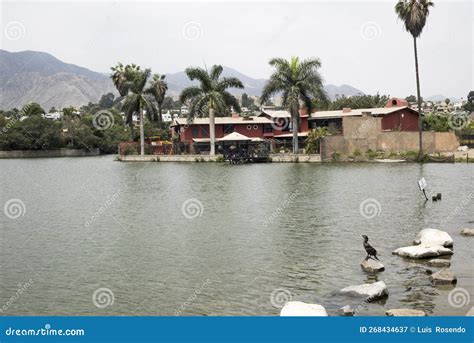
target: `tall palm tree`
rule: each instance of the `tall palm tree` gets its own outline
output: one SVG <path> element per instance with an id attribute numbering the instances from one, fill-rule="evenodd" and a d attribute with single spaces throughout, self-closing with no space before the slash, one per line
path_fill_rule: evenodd
<path id="1" fill-rule="evenodd" d="M 316 58 L 312 58 L 300 61 L 298 57 L 292 57 L 289 61 L 281 58 L 275 58 L 270 60 L 269 64 L 276 68 L 268 81 L 265 85 L 260 98 L 260 103 L 266 103 L 274 93 L 282 93 L 282 105 L 290 112 L 292 120 L 293 140 L 293 153 L 298 153 L 298 136 L 300 117 L 299 112 L 300 104 L 304 105 L 310 114 L 314 106 L 313 102 L 322 102 L 327 101 L 327 96 L 324 90 L 322 82 L 322 78 L 318 70 L 321 66 L 320 60 Z"/>
<path id="2" fill-rule="evenodd" d="M 151 95 L 153 96 L 158 106 L 158 116 L 152 117 L 152 121 L 160 123 L 162 122 L 162 105 L 164 101 L 166 92 L 167 92 L 168 88 L 167 82 L 165 80 L 165 75 L 154 74 L 152 79 L 150 82 L 150 87 L 149 87 Z"/>
<path id="3" fill-rule="evenodd" d="M 135 72 L 127 76 L 129 78 L 125 80 L 124 85 L 128 92 L 125 96 L 122 107 L 125 113 L 127 118 L 133 118 L 134 113 L 139 115 L 140 131 L 140 154 L 144 156 L 144 111 L 151 117 L 156 116 L 157 108 L 149 96 L 151 89 L 146 87 L 148 78 L 150 77 L 151 71 L 150 69 L 141 70 L 139 66 L 135 71 Z"/>
<path id="4" fill-rule="evenodd" d="M 422 146 L 422 101 L 420 89 L 418 58 L 417 45 L 417 39 L 421 34 L 426 23 L 427 18 L 429 14 L 430 8 L 434 6 L 434 3 L 429 0 L 399 0 L 395 7 L 395 11 L 399 19 L 403 21 L 405 26 L 406 31 L 412 35 L 414 44 L 415 65 L 417 89 L 417 97 L 419 117 L 419 156 L 422 156 L 423 147 Z"/>
<path id="5" fill-rule="evenodd" d="M 199 68 L 187 68 L 185 71 L 190 80 L 195 80 L 199 81 L 199 86 L 192 86 L 183 90 L 180 95 L 180 102 L 185 103 L 189 102 L 189 115 L 188 120 L 191 121 L 196 117 L 201 117 L 208 114 L 209 118 L 210 155 L 215 155 L 215 114 L 222 116 L 229 113 L 230 106 L 236 111 L 240 112 L 240 106 L 236 98 L 227 91 L 228 88 L 244 88 L 243 84 L 238 78 L 232 77 L 220 77 L 223 70 L 222 66 L 214 64 L 209 72 L 205 69 Z"/>

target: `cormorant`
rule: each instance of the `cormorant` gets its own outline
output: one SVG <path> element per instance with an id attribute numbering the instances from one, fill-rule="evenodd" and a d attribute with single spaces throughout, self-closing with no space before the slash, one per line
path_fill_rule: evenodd
<path id="1" fill-rule="evenodd" d="M 376 255 L 377 255 L 377 251 L 368 243 L 369 238 L 365 235 L 362 235 L 363 239 L 364 237 L 364 242 L 363 244 L 366 251 L 368 255 L 367 255 L 366 259 L 373 257 L 374 259 L 379 260 Z"/>

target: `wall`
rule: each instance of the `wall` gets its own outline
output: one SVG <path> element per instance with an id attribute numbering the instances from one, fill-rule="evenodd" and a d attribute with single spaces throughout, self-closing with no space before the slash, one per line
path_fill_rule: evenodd
<path id="1" fill-rule="evenodd" d="M 350 156 L 356 149 L 363 153 L 368 150 L 377 151 L 395 152 L 418 151 L 419 137 L 418 132 L 402 131 L 381 131 L 382 119 L 371 117 L 347 117 L 343 119 L 343 135 L 334 135 L 323 138 L 321 144 L 321 153 L 323 160 L 332 158 L 333 152 L 339 152 Z M 456 136 L 453 132 L 423 132 L 423 148 L 426 153 L 445 152 L 455 152 L 460 145 Z"/>
<path id="2" fill-rule="evenodd" d="M 4 151 L 0 151 L 0 158 L 29 158 L 52 157 L 72 157 L 93 156 L 97 156 L 101 154 L 98 148 L 96 149 L 91 149 L 90 151 L 77 149 L 69 149 L 47 150 L 20 150 Z"/>
<path id="3" fill-rule="evenodd" d="M 397 129 L 403 131 L 418 131 L 418 114 L 412 110 L 407 108 L 385 115 L 382 120 L 382 130 L 393 130 Z"/>

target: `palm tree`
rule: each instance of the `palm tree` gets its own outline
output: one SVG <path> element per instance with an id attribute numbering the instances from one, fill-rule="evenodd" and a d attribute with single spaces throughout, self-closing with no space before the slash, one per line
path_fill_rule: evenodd
<path id="1" fill-rule="evenodd" d="M 301 102 L 305 106 L 310 114 L 314 106 L 313 101 L 318 101 L 323 102 L 327 101 L 327 96 L 324 90 L 322 82 L 322 78 L 318 71 L 321 65 L 320 59 L 312 58 L 300 61 L 298 57 L 292 57 L 289 61 L 281 58 L 275 58 L 270 60 L 269 64 L 276 68 L 269 80 L 264 87 L 260 99 L 260 103 L 266 103 L 274 93 L 282 93 L 282 105 L 291 113 L 293 136 L 293 153 L 298 153 L 298 133 L 300 118 L 299 111 Z"/>
<path id="2" fill-rule="evenodd" d="M 128 79 L 125 80 L 124 85 L 128 92 L 125 97 L 122 107 L 125 112 L 127 118 L 133 118 L 134 113 L 139 115 L 140 131 L 140 154 L 144 156 L 144 111 L 146 111 L 147 115 L 151 117 L 156 116 L 157 108 L 150 98 L 149 95 L 151 91 L 150 88 L 146 88 L 147 81 L 151 73 L 150 69 L 141 70 L 139 66 L 132 75 L 128 75 Z"/>
<path id="3" fill-rule="evenodd" d="M 152 121 L 160 123 L 162 122 L 162 105 L 164 101 L 166 92 L 167 92 L 168 88 L 167 82 L 165 80 L 165 75 L 154 74 L 152 79 L 150 82 L 150 88 L 151 94 L 154 98 L 158 106 L 158 116 L 153 118 L 152 117 Z"/>
<path id="4" fill-rule="evenodd" d="M 420 92 L 419 69 L 418 64 L 417 39 L 421 34 L 426 22 L 427 18 L 429 14 L 430 8 L 434 6 L 434 3 L 429 0 L 399 0 L 395 7 L 395 11 L 397 14 L 399 19 L 403 21 L 405 26 L 406 31 L 410 33 L 413 37 L 414 47 L 415 63 L 417 90 L 417 97 L 419 117 L 419 156 L 422 156 L 422 100 Z"/>
<path id="5" fill-rule="evenodd" d="M 228 88 L 244 88 L 243 84 L 238 78 L 232 77 L 220 77 L 223 70 L 222 66 L 214 64 L 209 72 L 205 69 L 199 68 L 187 68 L 185 71 L 190 80 L 195 80 L 199 81 L 199 86 L 192 86 L 185 89 L 181 92 L 180 99 L 181 103 L 189 102 L 189 115 L 188 120 L 191 121 L 196 117 L 201 117 L 209 114 L 210 155 L 215 155 L 215 114 L 222 116 L 229 113 L 229 110 L 232 106 L 235 111 L 240 112 L 240 106 L 236 98 L 227 91 Z"/>

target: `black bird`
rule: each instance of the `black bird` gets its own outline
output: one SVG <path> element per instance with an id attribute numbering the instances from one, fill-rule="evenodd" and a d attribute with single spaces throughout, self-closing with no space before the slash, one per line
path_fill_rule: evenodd
<path id="1" fill-rule="evenodd" d="M 374 259 L 379 260 L 376 255 L 377 255 L 377 251 L 368 243 L 369 238 L 365 235 L 362 235 L 363 239 L 364 237 L 364 242 L 363 244 L 366 251 L 368 255 L 367 255 L 366 259 L 373 257 Z"/>

